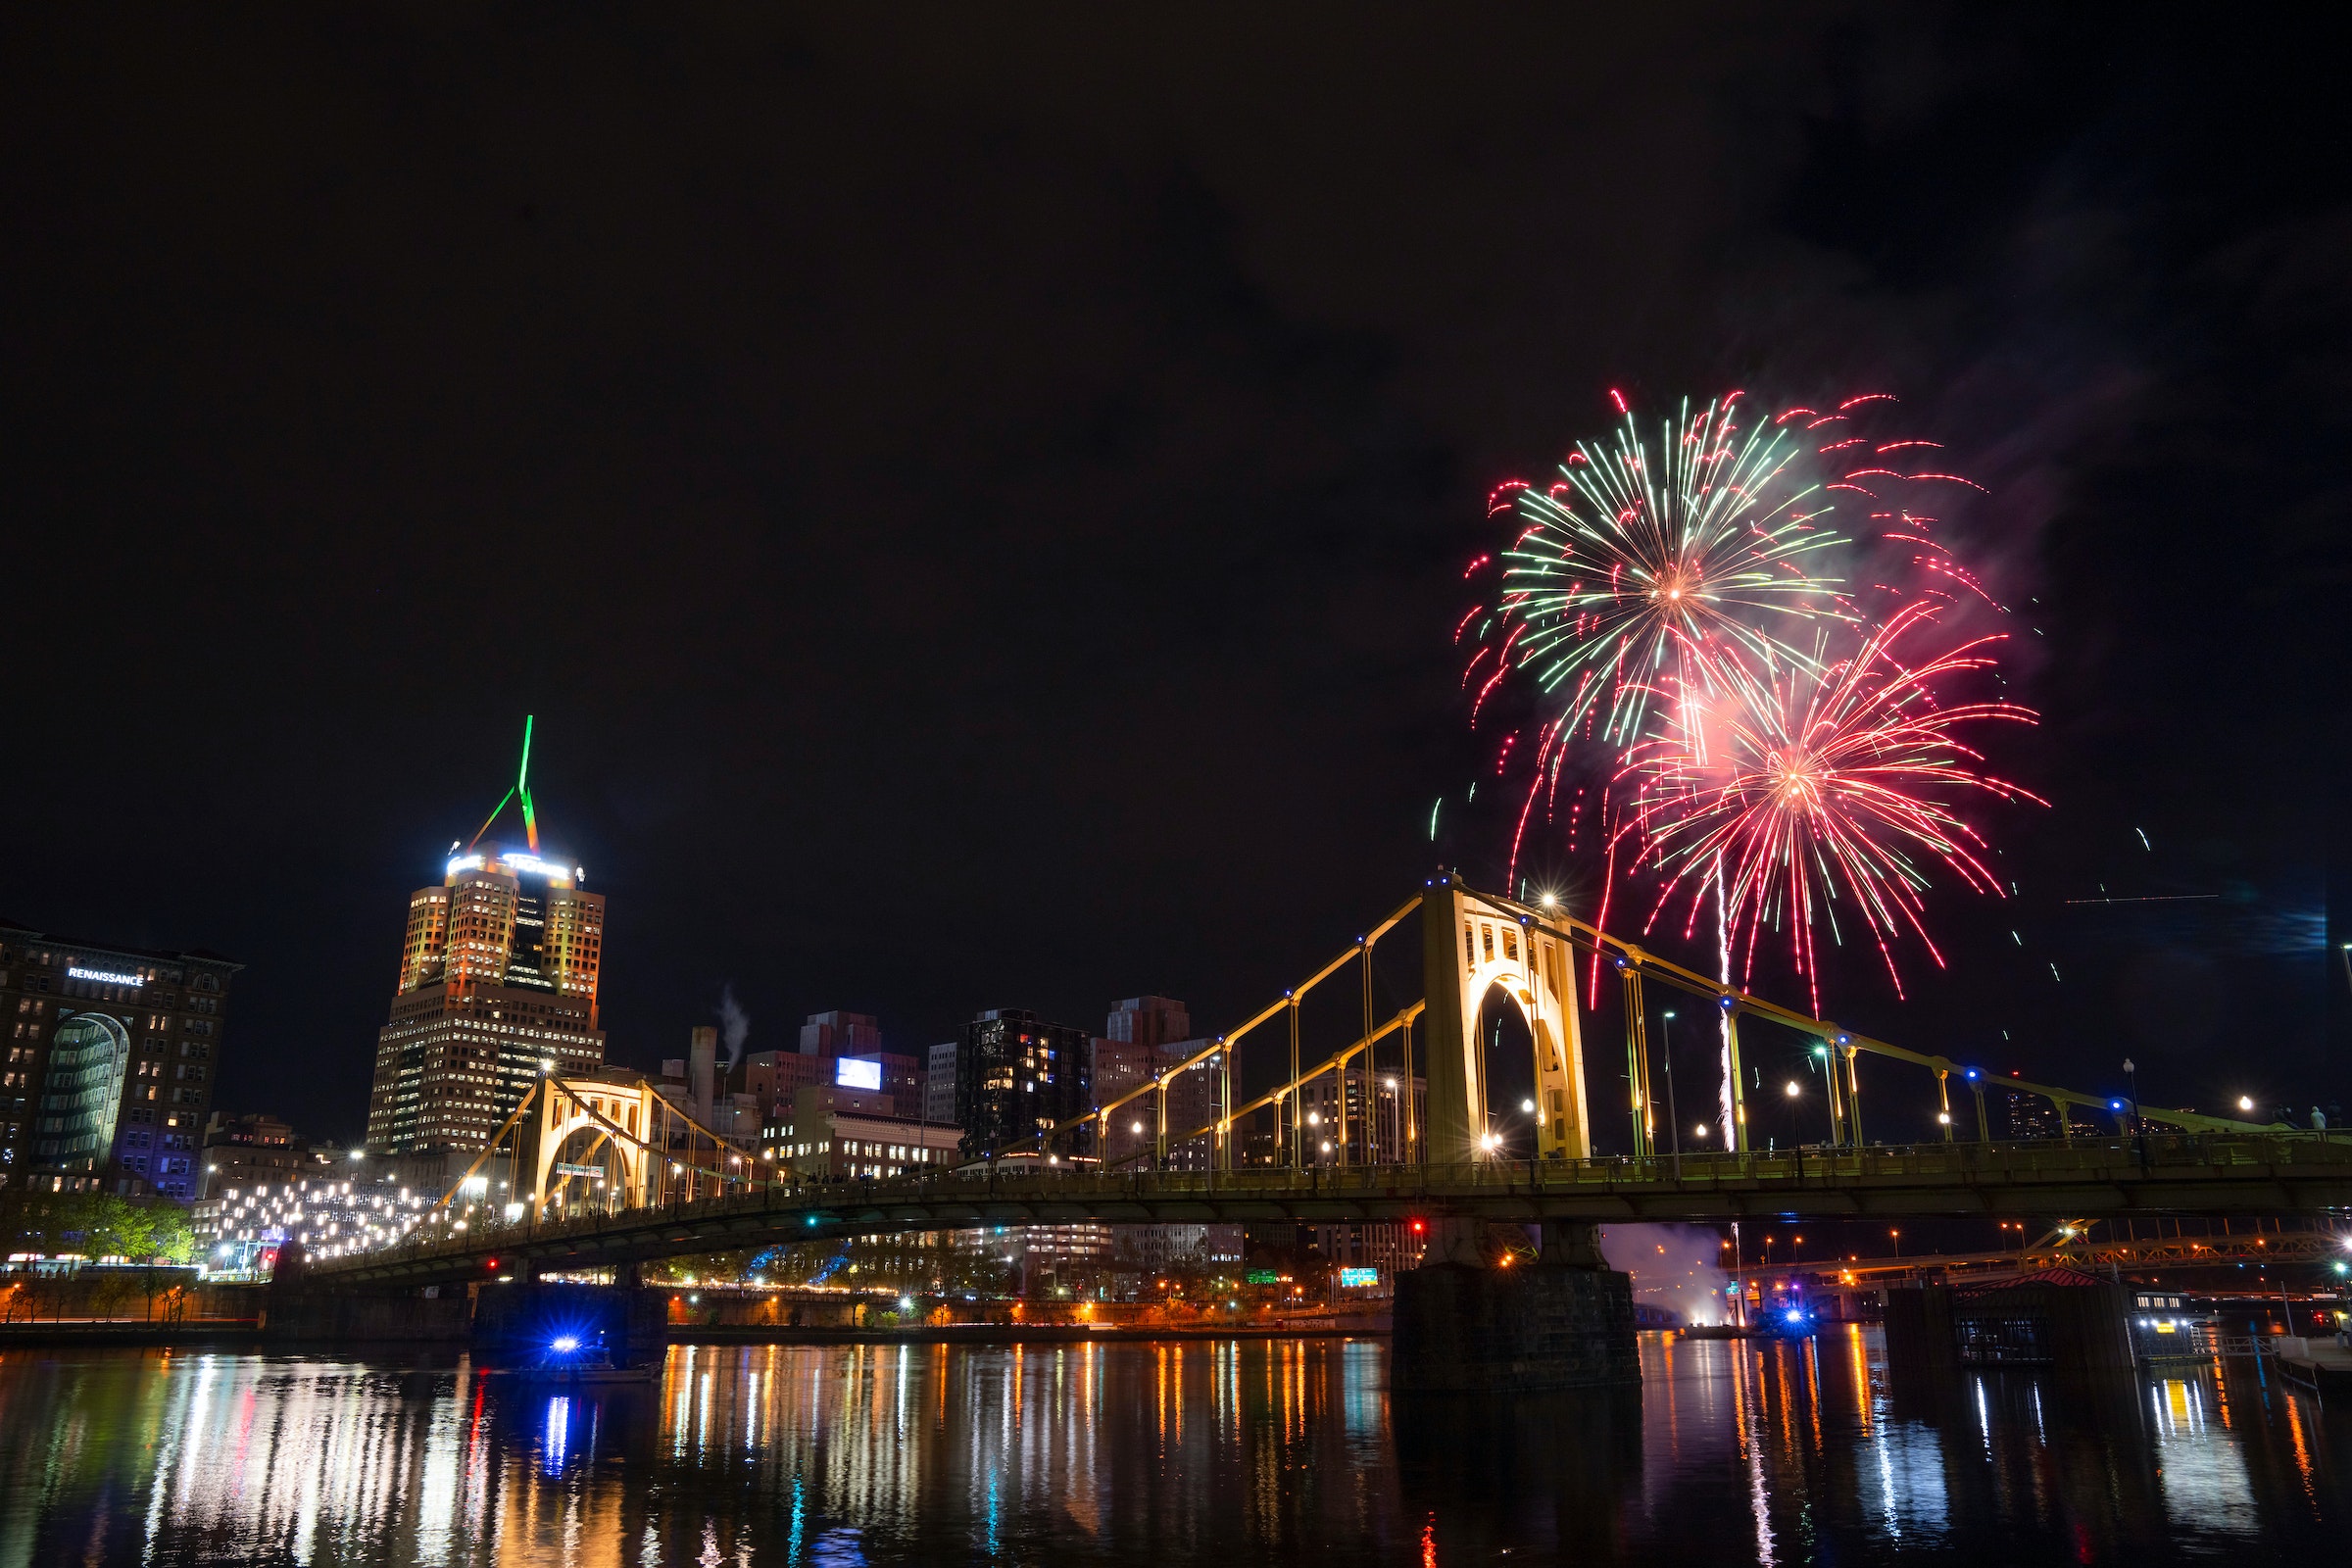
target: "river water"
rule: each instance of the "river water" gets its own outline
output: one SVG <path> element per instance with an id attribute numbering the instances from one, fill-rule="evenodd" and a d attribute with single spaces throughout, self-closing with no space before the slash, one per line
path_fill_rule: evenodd
<path id="1" fill-rule="evenodd" d="M 1925 1389 L 1891 1388 L 1875 1332 L 1836 1327 L 1801 1345 L 1645 1340 L 1640 1395 L 1431 1400 L 1389 1394 L 1385 1341 L 1314 1340 L 1057 1346 L 673 1347 L 660 1385 L 563 1397 L 476 1375 L 469 1364 L 153 1351 L 12 1350 L 0 1357 L 0 1568 L 80 1564 L 650 1564 L 1511 1562 L 1769 1564 L 2346 1561 L 2352 1423 L 2241 1362 L 2082 1388 L 2027 1373 L 1964 1376 Z"/>

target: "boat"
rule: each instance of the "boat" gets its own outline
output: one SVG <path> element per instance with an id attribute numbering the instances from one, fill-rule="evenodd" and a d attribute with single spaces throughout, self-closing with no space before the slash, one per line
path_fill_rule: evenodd
<path id="1" fill-rule="evenodd" d="M 594 1343 L 566 1333 L 549 1340 L 537 1360 L 514 1366 L 485 1367 L 482 1374 L 567 1388 L 641 1385 L 654 1382 L 659 1369 L 655 1364 L 631 1365 L 613 1361 L 600 1335 Z"/>
<path id="2" fill-rule="evenodd" d="M 1757 1314 L 1751 1326 L 1751 1332 L 1760 1337 L 1795 1340 L 1811 1338 L 1819 1331 L 1819 1317 L 1807 1306 L 1795 1300 L 1784 1303 L 1776 1302 L 1772 1307 Z"/>
<path id="3" fill-rule="evenodd" d="M 652 1366 L 618 1366 L 608 1363 L 601 1365 L 574 1365 L 570 1366 L 515 1369 L 515 1374 L 536 1384 L 564 1387 L 640 1386 L 653 1383 L 657 1369 Z"/>

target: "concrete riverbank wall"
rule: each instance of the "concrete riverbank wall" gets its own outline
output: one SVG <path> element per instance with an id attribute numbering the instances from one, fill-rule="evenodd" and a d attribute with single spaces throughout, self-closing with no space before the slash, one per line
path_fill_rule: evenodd
<path id="1" fill-rule="evenodd" d="M 39 1323 L 109 1321 L 117 1323 L 168 1325 L 180 1322 L 250 1323 L 259 1317 L 266 1288 L 253 1284 L 205 1281 L 194 1267 L 88 1268 L 67 1273 L 10 1270 L 0 1276 L 0 1328 Z"/>

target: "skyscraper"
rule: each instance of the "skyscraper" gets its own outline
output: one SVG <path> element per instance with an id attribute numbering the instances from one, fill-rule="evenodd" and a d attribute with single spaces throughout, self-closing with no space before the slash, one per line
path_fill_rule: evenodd
<path id="1" fill-rule="evenodd" d="M 857 1055 L 879 1052 L 882 1046 L 878 1021 L 874 1016 L 839 1010 L 811 1014 L 799 1032 L 799 1048 L 802 1054 L 831 1057 Z"/>
<path id="2" fill-rule="evenodd" d="M 378 1041 L 367 1144 L 376 1153 L 408 1154 L 477 1149 L 499 1128 L 542 1071 L 585 1072 L 603 1064 L 604 1041 L 597 1015 L 605 910 L 603 897 L 583 890 L 584 870 L 541 847 L 527 777 L 530 731 L 527 719 L 521 775 L 469 844 L 452 847 L 442 883 L 412 894 L 396 996 Z M 520 800 L 526 848 L 485 839 L 508 805 Z"/>
<path id="3" fill-rule="evenodd" d="M 185 1202 L 198 1196 L 198 1145 L 223 1045 L 229 982 L 242 966 L 210 952 L 159 952 L 50 934 L 0 919 L 0 1189 L 158 1195 Z"/>
<path id="4" fill-rule="evenodd" d="M 956 1125 L 963 1131 L 962 1147 L 967 1156 L 983 1156 L 1024 1142 L 1050 1126 L 1083 1117 L 1092 1106 L 1090 1037 L 1082 1030 L 1043 1021 L 1026 1009 L 991 1009 L 964 1027 L 956 1061 Z M 1060 1147 L 1075 1155 L 1094 1153 L 1091 1129 L 1074 1129 Z"/>
<path id="5" fill-rule="evenodd" d="M 1189 1040 L 1192 1034 L 1189 1010 L 1181 1001 L 1157 996 L 1146 996 L 1118 1001 L 1106 1021 L 1105 1037 L 1111 1041 L 1148 1047 L 1159 1047 Z"/>
<path id="6" fill-rule="evenodd" d="M 1209 1169 L 1215 1146 L 1210 1138 L 1186 1139 L 1183 1135 L 1217 1118 L 1222 1082 L 1222 1058 L 1212 1055 L 1186 1070 L 1178 1070 L 1185 1061 L 1210 1049 L 1210 1040 L 1190 1037 L 1191 1021 L 1185 1003 L 1149 995 L 1120 1001 L 1107 1017 L 1105 1036 L 1093 1041 L 1092 1105 L 1100 1106 L 1168 1074 L 1169 1165 L 1178 1169 Z M 1107 1166 L 1123 1166 L 1157 1150 L 1159 1107 L 1155 1094 L 1135 1100 L 1108 1122 L 1101 1153 Z"/>
<path id="7" fill-rule="evenodd" d="M 923 1120 L 946 1125 L 956 1124 L 956 1063 L 959 1042 L 951 1041 L 934 1045 L 928 1050 L 926 1074 L 923 1091 Z"/>

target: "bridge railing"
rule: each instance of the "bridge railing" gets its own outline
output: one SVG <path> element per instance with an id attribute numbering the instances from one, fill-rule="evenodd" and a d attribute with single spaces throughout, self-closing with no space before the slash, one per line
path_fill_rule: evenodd
<path id="1" fill-rule="evenodd" d="M 885 1178 L 775 1184 L 736 1195 L 554 1220 L 486 1223 L 373 1252 L 318 1260 L 321 1273 L 446 1257 L 490 1256 L 509 1247 L 535 1253 L 566 1241 L 735 1217 L 805 1213 L 814 1239 L 834 1239 L 820 1227 L 876 1208 L 940 1210 L 937 1229 L 962 1228 L 973 1210 L 993 1201 L 1114 1208 L 1124 1200 L 1338 1200 L 1352 1196 L 1433 1200 L 1505 1194 L 1713 1192 L 1824 1188 L 1880 1181 L 1937 1182 L 1996 1186 L 2018 1178 L 2029 1195 L 2036 1178 L 2114 1179 L 2134 1174 L 2191 1178 L 2198 1173 L 2316 1167 L 2352 1174 L 2352 1137 L 2293 1133 L 2233 1135 L 2191 1134 L 2054 1142 L 1803 1148 L 1777 1151 L 1460 1163 L 1104 1172 L 1028 1162 Z"/>

